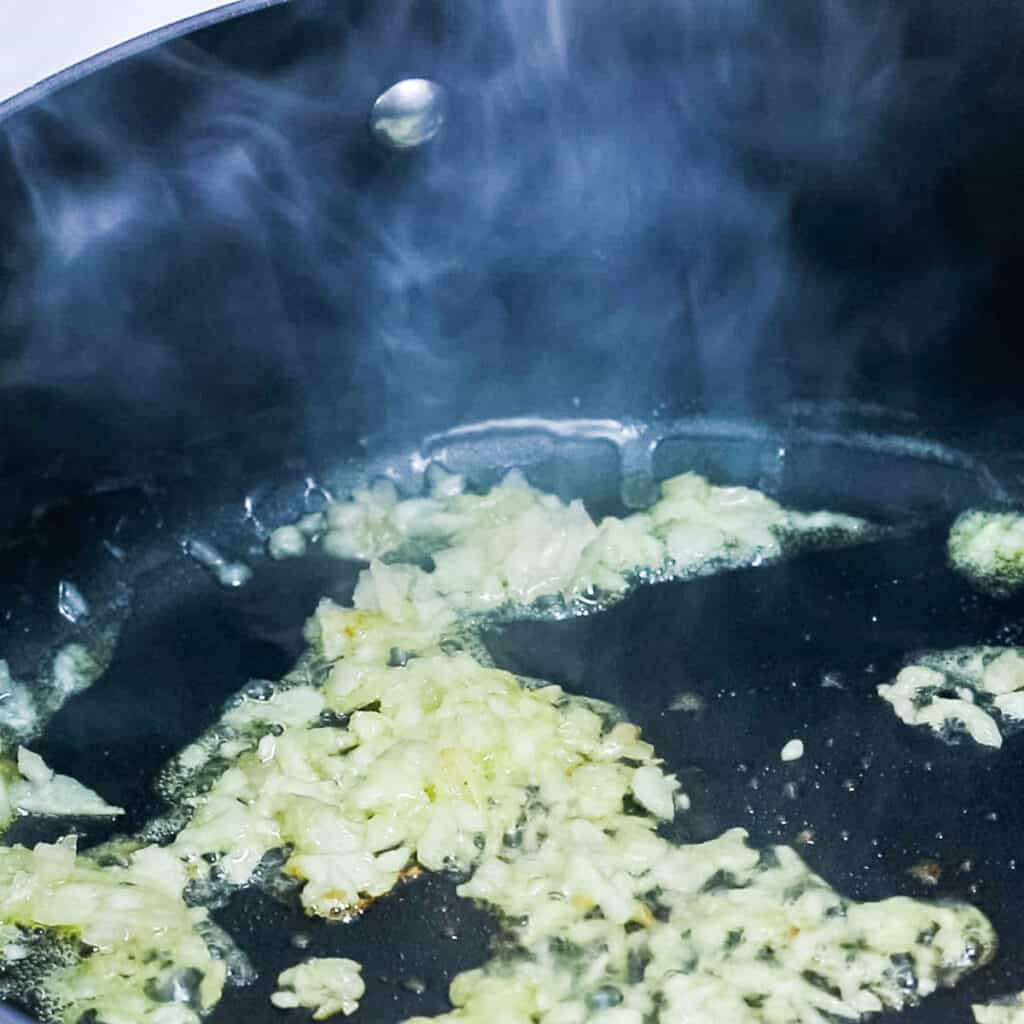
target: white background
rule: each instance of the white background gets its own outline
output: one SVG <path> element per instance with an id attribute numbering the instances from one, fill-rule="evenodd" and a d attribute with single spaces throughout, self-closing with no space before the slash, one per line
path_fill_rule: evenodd
<path id="1" fill-rule="evenodd" d="M 228 0 L 0 0 L 0 103 L 44 79 L 89 57 L 160 27 L 228 4 Z"/>

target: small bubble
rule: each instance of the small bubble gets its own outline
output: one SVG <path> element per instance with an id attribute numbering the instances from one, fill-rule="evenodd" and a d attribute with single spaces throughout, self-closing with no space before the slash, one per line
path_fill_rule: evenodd
<path id="1" fill-rule="evenodd" d="M 306 477 L 304 483 L 303 503 L 308 512 L 321 512 L 325 507 L 333 502 L 333 497 L 329 491 L 318 483 L 313 477 Z"/>
<path id="2" fill-rule="evenodd" d="M 296 949 L 303 950 L 309 948 L 312 940 L 309 934 L 302 932 L 296 932 L 291 938 L 291 943 Z"/>
<path id="3" fill-rule="evenodd" d="M 422 978 L 414 976 L 402 980 L 400 983 L 401 987 L 417 996 L 422 996 L 427 990 L 427 984 Z"/>
<path id="4" fill-rule="evenodd" d="M 263 679 L 256 679 L 249 682 L 244 688 L 241 694 L 246 698 L 257 701 L 267 701 L 273 696 L 275 691 L 273 682 Z"/>
<path id="5" fill-rule="evenodd" d="M 590 996 L 587 1001 L 589 1008 L 597 1012 L 603 1011 L 618 1005 L 623 1001 L 623 996 L 621 990 L 614 986 L 606 985 L 598 989 Z"/>
<path id="6" fill-rule="evenodd" d="M 60 580 L 58 586 L 58 598 L 57 605 L 59 614 L 74 625 L 89 615 L 90 611 L 88 603 L 78 588 L 73 582 L 66 580 Z"/>
<path id="7" fill-rule="evenodd" d="M 404 667 L 409 663 L 410 655 L 406 651 L 399 647 L 391 647 L 389 654 L 387 665 L 393 668 Z"/>

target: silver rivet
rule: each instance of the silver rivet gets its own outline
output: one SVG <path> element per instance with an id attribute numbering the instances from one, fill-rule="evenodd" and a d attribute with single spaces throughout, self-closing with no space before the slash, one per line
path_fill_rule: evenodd
<path id="1" fill-rule="evenodd" d="M 379 96 L 372 108 L 370 120 L 371 129 L 375 138 L 384 144 L 396 149 L 410 149 L 420 146 L 434 137 L 444 124 L 446 103 L 444 88 L 428 79 L 406 79 L 396 83 Z"/>

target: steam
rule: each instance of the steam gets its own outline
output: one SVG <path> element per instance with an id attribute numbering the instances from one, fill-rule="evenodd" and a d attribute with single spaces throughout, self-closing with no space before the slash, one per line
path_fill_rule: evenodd
<path id="1" fill-rule="evenodd" d="M 970 55 L 946 52 L 939 61 L 907 58 L 907 20 L 883 0 L 781 4 L 760 0 L 518 0 L 450 6 L 295 2 L 99 73 L 0 125 L 8 223 L 0 324 L 5 386 L 70 396 L 165 441 L 232 428 L 275 408 L 298 414 L 310 429 L 425 431 L 463 417 L 558 409 L 577 395 L 585 413 L 643 412 L 661 403 L 751 409 L 811 394 L 828 397 L 858 390 L 879 351 L 901 360 L 941 342 L 956 312 L 965 267 L 952 265 L 933 202 L 942 168 L 934 143 Z M 375 148 L 364 123 L 374 98 L 399 77 L 433 77 L 450 91 L 449 125 L 424 151 L 398 156 Z"/>

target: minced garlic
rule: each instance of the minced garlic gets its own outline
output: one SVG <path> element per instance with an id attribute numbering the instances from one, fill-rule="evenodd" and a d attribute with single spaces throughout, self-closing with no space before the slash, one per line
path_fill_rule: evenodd
<path id="1" fill-rule="evenodd" d="M 799 518 L 753 490 L 714 487 L 692 474 L 664 482 L 659 501 L 644 513 L 594 524 L 581 504 L 541 494 L 515 474 L 485 495 L 466 494 L 461 479 L 436 476 L 430 495 L 403 500 L 385 483 L 295 525 L 302 537 L 278 535 L 275 556 L 292 554 L 317 537 L 330 554 L 368 560 L 349 608 L 324 600 L 307 628 L 310 652 L 284 681 L 249 687 L 211 731 L 184 750 L 166 775 L 167 792 L 181 808 L 166 846 L 147 846 L 104 864 L 75 853 L 73 843 L 0 850 L 0 923 L 73 935 L 89 955 L 72 952 L 44 980 L 49 1018 L 77 1024 L 93 1015 L 110 1024 L 192 1024 L 218 1000 L 226 969 L 203 940 L 207 912 L 184 903 L 184 887 L 245 885 L 268 854 L 285 851 L 284 873 L 297 881 L 308 914 L 335 919 L 354 919 L 368 902 L 424 869 L 458 873 L 461 894 L 492 908 L 513 940 L 481 968 L 458 975 L 450 986 L 454 1010 L 436 1019 L 487 1024 L 584 1024 L 599 1014 L 603 1024 L 640 1024 L 653 1018 L 741 1024 L 815 1024 L 908 1006 L 990 958 L 996 941 L 989 922 L 972 906 L 894 899 L 862 904 L 840 897 L 787 847 L 757 852 L 737 828 L 707 843 L 681 845 L 658 832 L 689 800 L 648 743 L 611 706 L 517 678 L 474 655 L 473 629 L 489 612 L 553 602 L 571 613 L 581 595 L 617 595 L 639 580 L 701 572 L 778 557 L 789 532 L 822 527 L 821 516 Z M 281 974 L 275 1004 L 309 1006 L 320 1017 L 354 1010 L 363 988 L 355 962 L 309 961 Z M 399 560 L 405 550 L 431 552 L 432 568 Z M 864 524 L 835 518 L 829 522 L 847 537 Z"/>

